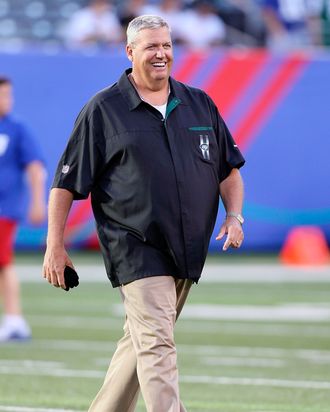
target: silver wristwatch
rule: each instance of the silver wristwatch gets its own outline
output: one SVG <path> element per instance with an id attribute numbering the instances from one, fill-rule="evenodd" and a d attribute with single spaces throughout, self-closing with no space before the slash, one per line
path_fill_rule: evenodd
<path id="1" fill-rule="evenodd" d="M 242 226 L 244 222 L 244 219 L 242 215 L 238 213 L 239 214 L 232 212 L 228 212 L 226 216 L 227 217 L 233 217 L 237 219 Z"/>

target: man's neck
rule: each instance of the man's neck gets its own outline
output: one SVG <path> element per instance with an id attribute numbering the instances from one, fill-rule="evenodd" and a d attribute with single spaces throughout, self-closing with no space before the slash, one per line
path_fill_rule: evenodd
<path id="1" fill-rule="evenodd" d="M 169 91 L 169 83 L 168 79 L 162 81 L 156 82 L 151 85 L 145 85 L 144 83 L 140 82 L 133 73 L 129 73 L 129 78 L 131 82 L 137 91 L 142 100 L 143 100 L 150 104 L 155 105 L 162 105 L 166 103 L 168 99 Z"/>

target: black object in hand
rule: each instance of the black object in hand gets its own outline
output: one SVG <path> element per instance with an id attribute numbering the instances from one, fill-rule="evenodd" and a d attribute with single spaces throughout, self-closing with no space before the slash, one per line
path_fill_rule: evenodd
<path id="1" fill-rule="evenodd" d="M 64 272 L 64 277 L 66 288 L 66 289 L 64 290 L 69 291 L 69 289 L 75 287 L 79 285 L 79 278 L 75 270 L 72 268 L 68 266 L 66 266 Z"/>

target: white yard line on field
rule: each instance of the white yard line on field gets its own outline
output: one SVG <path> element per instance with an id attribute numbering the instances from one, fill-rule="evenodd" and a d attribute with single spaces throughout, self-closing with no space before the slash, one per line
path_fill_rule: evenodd
<path id="1" fill-rule="evenodd" d="M 318 303 L 317 305 L 309 304 L 282 304 L 274 306 L 264 305 L 257 306 L 247 305 L 229 305 L 207 304 L 186 304 L 183 309 L 182 316 L 185 319 L 225 320 L 270 321 L 297 322 L 321 322 L 330 321 L 330 305 L 325 303 L 323 306 Z M 119 316 L 123 316 L 124 312 L 122 304 L 113 304 L 112 309 L 113 313 Z"/>
<path id="2" fill-rule="evenodd" d="M 264 368 L 281 368 L 286 366 L 288 364 L 283 360 L 275 359 L 253 358 L 229 357 L 203 357 L 200 359 L 201 363 L 212 366 L 238 366 Z"/>
<path id="3" fill-rule="evenodd" d="M 112 353 L 116 347 L 117 342 L 107 341 L 94 341 L 72 340 L 65 340 L 40 339 L 36 340 L 32 340 L 30 343 L 37 347 L 49 350 L 74 351 L 84 351 L 88 352 L 92 351 L 99 352 L 107 352 Z"/>
<path id="4" fill-rule="evenodd" d="M 122 329 L 123 325 L 123 320 L 117 317 L 115 318 L 109 313 L 108 317 L 99 318 L 101 317 L 81 316 L 70 316 L 64 315 L 60 316 L 48 315 L 34 315 L 28 316 L 29 323 L 33 326 L 43 327 L 48 328 L 56 328 L 79 329 L 86 330 L 87 327 L 90 330 L 108 330 L 114 327 Z"/>
<path id="5" fill-rule="evenodd" d="M 84 412 L 82 411 L 67 409 L 58 409 L 50 408 L 52 409 L 44 408 L 31 407 L 13 406 L 8 406 L 0 405 L 0 411 L 3 412 Z"/>
<path id="6" fill-rule="evenodd" d="M 294 388 L 317 389 L 330 389 L 330 382 L 326 381 L 301 381 L 289 380 L 275 379 L 253 378 L 248 378 L 240 377 L 242 378 L 229 377 L 207 376 L 182 376 L 180 379 L 181 382 L 188 383 L 208 384 L 223 385 L 230 385 L 253 386 L 266 386 L 273 387 Z"/>
<path id="7" fill-rule="evenodd" d="M 247 356 L 200 356 L 195 358 L 202 364 L 214 367 L 220 366 L 241 366 L 255 368 L 282 368 L 287 366 L 292 357 L 280 358 L 276 358 L 258 357 L 256 354 L 255 357 Z M 51 362 L 37 360 L 21 359 L 0 359 L 0 373 L 7 374 L 9 370 L 16 374 L 18 369 L 21 370 L 23 367 L 23 374 L 32 370 L 43 372 L 45 370 L 54 369 L 56 374 L 57 374 L 67 370 L 65 362 Z M 304 357 L 304 361 L 311 363 L 325 365 L 330 363 L 330 357 L 312 355 Z M 94 358 L 94 365 L 98 367 L 104 368 L 108 367 L 110 360 L 110 356 L 103 358 Z M 97 377 L 102 376 L 93 372 L 87 374 L 86 377 Z M 81 376 L 79 370 L 75 375 Z"/>
<path id="8" fill-rule="evenodd" d="M 178 346 L 178 352 L 199 356 L 219 356 L 228 355 L 252 357 L 256 357 L 260 356 L 265 357 L 286 358 L 290 358 L 294 357 L 304 359 L 323 359 L 330 360 L 330 351 L 325 350 L 307 349 L 288 349 L 268 347 L 243 347 L 207 345 L 192 345 L 182 344 Z"/>
<path id="9" fill-rule="evenodd" d="M 296 325 L 270 324 L 264 324 L 248 322 L 221 323 L 221 325 L 217 323 L 218 319 L 205 319 L 204 322 L 199 323 L 197 329 L 195 320 L 193 320 L 184 316 L 179 319 L 178 331 L 196 334 L 226 334 L 247 335 L 286 336 L 314 336 L 330 338 L 330 330 L 329 326 L 310 325 L 306 326 L 305 324 Z M 57 328 L 91 330 L 113 330 L 113 328 L 122 329 L 124 316 L 118 317 L 111 313 L 105 317 L 78 316 L 48 315 L 29 315 L 28 320 L 32 327 L 44 328 Z"/>
<path id="10" fill-rule="evenodd" d="M 65 367 L 65 363 L 64 362 L 42 361 L 38 360 L 22 359 L 0 359 L 0 368 L 3 367 L 15 367 L 36 368 L 58 368 Z"/>
<path id="11" fill-rule="evenodd" d="M 288 282 L 330 282 L 330 265 L 315 267 L 296 267 L 284 266 L 276 263 L 266 264 L 254 264 L 248 263 L 236 264 L 220 263 L 222 264 L 207 263 L 204 268 L 201 281 L 206 282 Z M 81 282 L 100 282 L 109 283 L 103 265 L 77 264 L 76 269 L 79 275 Z M 42 266 L 33 264 L 23 264 L 17 264 L 17 270 L 22 281 L 45 281 L 42 277 Z"/>
<path id="12" fill-rule="evenodd" d="M 27 376 L 25 375 L 38 376 L 64 377 L 77 378 L 103 378 L 105 375 L 105 373 L 101 371 L 91 370 L 67 369 L 63 368 L 56 369 L 40 368 L 32 367 L 30 368 L 17 366 L 13 367 L 0 366 L 0 374 L 7 375 L 20 375 Z"/>
<path id="13" fill-rule="evenodd" d="M 177 344 L 178 353 L 200 356 L 231 356 L 264 357 L 291 358 L 293 357 L 305 359 L 330 360 L 330 350 L 303 349 L 299 348 L 293 349 L 289 349 L 269 347 L 224 346 L 213 345 Z M 40 349 L 60 351 L 83 351 L 87 353 L 92 352 L 102 353 L 107 353 L 111 356 L 118 342 L 108 341 L 65 340 L 47 339 L 35 339 L 25 345 L 30 345 L 34 348 Z M 1 344 L 0 346 L 6 346 L 6 344 Z M 12 347 L 14 344 L 7 344 Z M 17 343 L 18 347 L 22 343 Z"/>
<path id="14" fill-rule="evenodd" d="M 213 366 L 220 366 L 218 365 L 227 366 L 235 366 L 271 368 L 281 368 L 287 366 L 288 363 L 287 360 L 278 359 L 262 358 L 256 358 L 230 357 L 224 357 L 226 356 L 218 357 L 209 357 L 208 356 L 197 358 L 201 364 Z M 109 358 L 96 358 L 93 363 L 98 367 L 107 367 L 109 364 Z"/>
<path id="15" fill-rule="evenodd" d="M 330 306 L 321 307 L 310 304 L 283 304 L 275 306 L 230 305 L 210 305 L 206 304 L 192 305 L 186 304 L 183 309 L 182 316 L 186 318 L 201 319 L 245 320 L 274 321 L 299 322 L 322 322 L 330 320 Z"/>
<path id="16" fill-rule="evenodd" d="M 178 332 L 186 332 L 198 334 L 204 334 L 204 333 L 221 335 L 225 334 L 246 335 L 286 336 L 305 336 L 330 338 L 330 330 L 329 326 L 322 326 L 316 325 L 311 326 L 303 324 L 299 325 L 285 325 L 272 322 L 268 324 L 264 324 L 248 322 L 228 322 L 230 323 L 222 322 L 221 324 L 217 323 L 217 320 L 212 320 L 200 322 L 199 321 L 198 328 L 196 328 L 196 322 L 189 319 L 181 318 L 178 328 Z"/>
<path id="17" fill-rule="evenodd" d="M 310 349 L 289 349 L 265 347 L 241 347 L 227 346 L 182 344 L 178 344 L 177 347 L 179 353 L 183 355 L 193 355 L 196 357 L 236 357 L 290 359 L 302 359 L 311 363 L 326 364 L 330 364 L 330 351 Z M 93 357 L 92 352 L 96 352 L 105 356 L 111 357 L 118 343 L 112 342 L 69 340 L 39 340 L 33 340 L 25 345 L 31 345 L 34 349 L 60 351 L 78 351 L 85 352 L 86 356 Z M 19 342 L 17 346 L 22 345 Z"/>
<path id="18" fill-rule="evenodd" d="M 242 377 L 238 378 L 234 377 L 210 376 L 207 376 L 181 376 L 180 381 L 186 383 L 210 384 L 223 385 L 259 386 L 279 387 L 288 388 L 321 389 L 330 389 L 330 382 L 326 381 L 302 381 L 279 379 L 247 378 Z M 80 378 L 95 378 L 99 379 L 105 377 L 105 371 L 88 370 L 54 369 L 50 370 L 48 369 L 0 367 L 0 374 L 8 375 L 41 376 Z"/>

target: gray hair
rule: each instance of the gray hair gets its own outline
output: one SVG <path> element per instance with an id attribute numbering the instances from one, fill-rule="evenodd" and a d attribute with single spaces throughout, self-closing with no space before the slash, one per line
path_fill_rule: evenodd
<path id="1" fill-rule="evenodd" d="M 166 27 L 170 30 L 170 26 L 162 17 L 154 15 L 143 15 L 135 18 L 130 22 L 127 28 L 127 44 L 130 45 L 134 44 L 137 36 L 140 31 L 146 29 L 155 29 L 159 28 Z"/>

